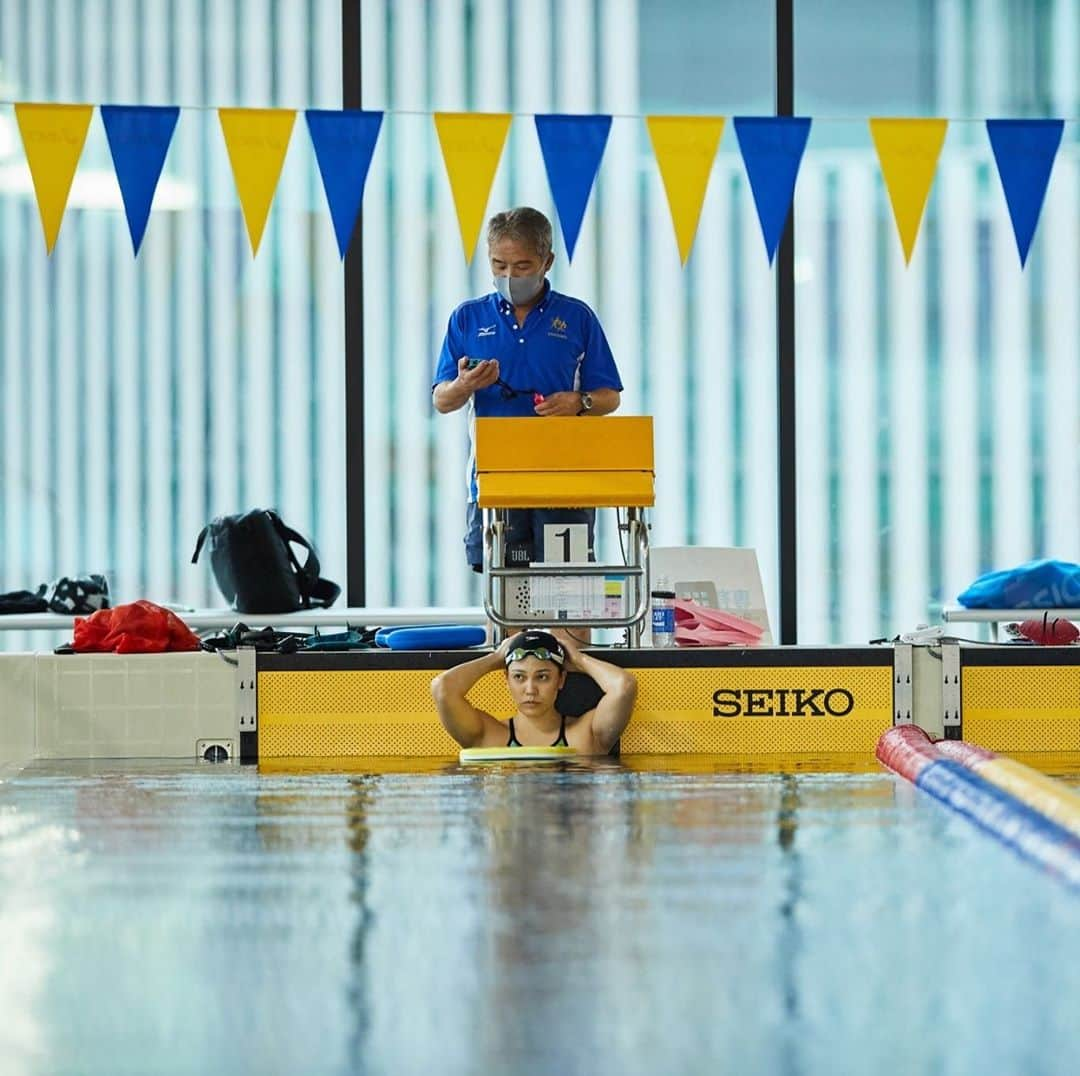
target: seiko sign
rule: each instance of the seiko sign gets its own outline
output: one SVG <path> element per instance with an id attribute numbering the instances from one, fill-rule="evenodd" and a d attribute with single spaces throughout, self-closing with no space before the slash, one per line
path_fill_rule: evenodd
<path id="1" fill-rule="evenodd" d="M 717 689 L 713 695 L 713 717 L 804 717 L 825 716 L 842 717 L 848 715 L 855 705 L 852 692 L 842 688 L 809 688 L 805 689 Z"/>

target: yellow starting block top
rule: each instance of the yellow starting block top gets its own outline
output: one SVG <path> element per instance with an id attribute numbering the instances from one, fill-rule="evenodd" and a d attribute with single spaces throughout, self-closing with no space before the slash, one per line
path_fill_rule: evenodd
<path id="1" fill-rule="evenodd" d="M 462 748 L 459 754 L 459 760 L 462 764 L 500 762 L 543 761 L 558 761 L 576 757 L 578 753 L 576 749 L 568 746 L 535 746 L 521 747 L 498 746 L 490 747 Z"/>
<path id="2" fill-rule="evenodd" d="M 478 500 L 480 508 L 651 507 L 655 502 L 652 417 L 593 417 L 542 418 L 481 418 L 476 421 Z"/>

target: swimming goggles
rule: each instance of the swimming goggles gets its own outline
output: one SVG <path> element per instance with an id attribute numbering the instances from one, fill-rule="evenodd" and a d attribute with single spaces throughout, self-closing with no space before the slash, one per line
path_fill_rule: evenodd
<path id="1" fill-rule="evenodd" d="M 559 665 L 564 663 L 563 653 L 542 647 L 527 648 L 521 647 L 515 648 L 507 653 L 506 660 L 507 665 L 514 661 L 519 661 L 529 656 L 533 656 L 544 661 L 551 661 Z"/>

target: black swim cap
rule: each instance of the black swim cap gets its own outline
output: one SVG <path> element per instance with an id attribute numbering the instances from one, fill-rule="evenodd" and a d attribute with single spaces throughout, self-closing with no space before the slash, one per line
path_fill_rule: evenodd
<path id="1" fill-rule="evenodd" d="M 537 630 L 526 630 L 511 639 L 506 653 L 505 662 L 507 666 L 513 661 L 529 656 L 534 656 L 542 660 L 549 660 L 562 667 L 565 661 L 565 651 L 561 643 L 549 632 Z"/>

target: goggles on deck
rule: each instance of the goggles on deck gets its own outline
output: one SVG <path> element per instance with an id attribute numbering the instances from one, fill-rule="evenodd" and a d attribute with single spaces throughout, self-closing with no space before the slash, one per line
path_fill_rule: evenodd
<path id="1" fill-rule="evenodd" d="M 564 656 L 561 652 L 552 650 L 544 646 L 530 647 L 517 647 L 507 652 L 506 659 L 506 664 L 516 661 L 520 661 L 529 656 L 533 656 L 543 661 L 551 661 L 561 666 L 564 662 Z"/>

